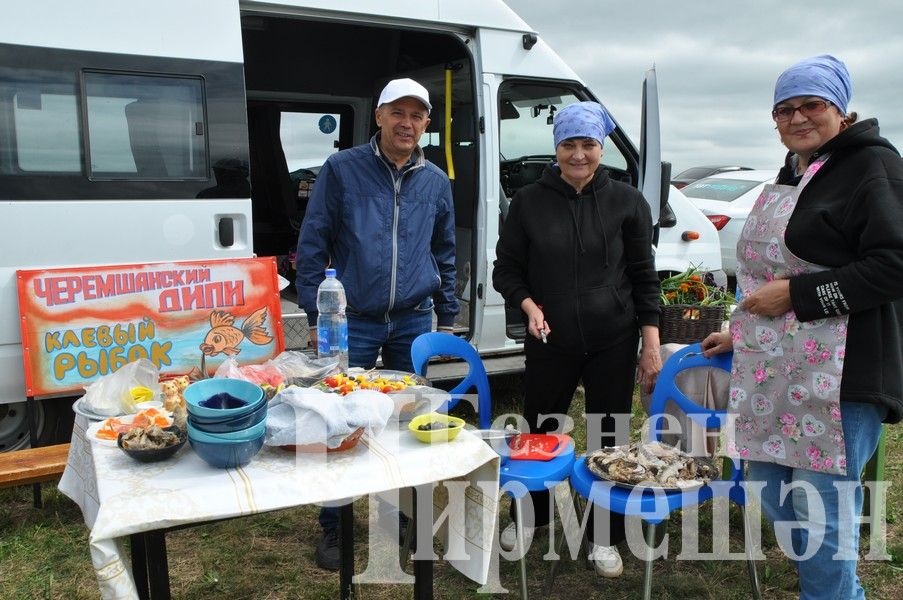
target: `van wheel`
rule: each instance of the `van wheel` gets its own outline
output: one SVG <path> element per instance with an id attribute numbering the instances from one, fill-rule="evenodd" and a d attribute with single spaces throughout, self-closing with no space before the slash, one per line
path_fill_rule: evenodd
<path id="1" fill-rule="evenodd" d="M 49 399 L 35 401 L 38 445 L 46 445 L 52 443 L 64 441 L 70 438 L 74 414 L 65 399 Z M 26 406 L 26 402 L 20 402 L 0 405 L 0 452 L 12 451 L 29 447 L 29 431 Z"/>

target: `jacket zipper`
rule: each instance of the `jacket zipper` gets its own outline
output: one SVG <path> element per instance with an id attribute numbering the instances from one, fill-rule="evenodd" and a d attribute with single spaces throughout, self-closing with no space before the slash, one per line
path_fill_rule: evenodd
<path id="1" fill-rule="evenodd" d="M 399 218 L 400 214 L 400 191 L 402 182 L 405 176 L 420 166 L 416 164 L 405 171 L 396 179 L 390 167 L 381 160 L 386 168 L 392 182 L 394 193 L 393 223 L 392 230 L 392 253 L 389 302 L 384 317 L 384 322 L 388 323 L 390 320 L 390 313 L 394 307 L 397 279 L 398 243 L 397 239 Z"/>
<path id="2" fill-rule="evenodd" d="M 583 348 L 584 354 L 587 352 L 587 346 L 582 324 L 580 295 L 578 270 L 579 264 L 579 258 L 578 249 L 575 241 L 574 252 L 574 281 L 576 293 L 575 295 L 576 303 L 576 315 L 578 327 Z M 576 221 L 576 227 L 579 228 L 581 223 L 579 211 L 581 195 L 578 191 L 576 195 L 575 209 Z M 579 236 L 580 232 L 576 231 L 574 236 Z"/>

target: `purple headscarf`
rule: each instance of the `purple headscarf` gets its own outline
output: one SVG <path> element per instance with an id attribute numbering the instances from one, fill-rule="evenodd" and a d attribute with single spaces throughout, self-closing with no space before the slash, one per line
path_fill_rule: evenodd
<path id="1" fill-rule="evenodd" d="M 782 73 L 777 80 L 774 93 L 774 106 L 783 101 L 793 97 L 804 96 L 816 96 L 831 101 L 845 116 L 852 92 L 852 86 L 849 73 L 844 63 L 830 55 L 820 55 L 805 59 L 791 66 Z"/>
<path id="2" fill-rule="evenodd" d="M 596 102 L 585 101 L 569 105 L 557 112 L 555 116 L 553 130 L 554 143 L 556 148 L 563 141 L 570 138 L 594 138 L 602 145 L 605 138 L 616 128 L 615 124 L 603 106 Z"/>

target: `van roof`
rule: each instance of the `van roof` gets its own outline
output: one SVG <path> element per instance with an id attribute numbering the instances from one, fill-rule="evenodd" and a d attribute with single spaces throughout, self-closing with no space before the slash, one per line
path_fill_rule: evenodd
<path id="1" fill-rule="evenodd" d="M 453 25 L 490 28 L 535 33 L 535 31 L 501 0 L 421 0 L 414 2 L 407 0 L 383 0 L 376 2 L 369 0 L 344 0 L 340 3 L 330 0 L 268 0 L 264 1 L 243 0 L 240 8 L 253 10 L 259 6 L 310 9 L 323 13 L 364 15 L 416 21 L 437 22 Z"/>

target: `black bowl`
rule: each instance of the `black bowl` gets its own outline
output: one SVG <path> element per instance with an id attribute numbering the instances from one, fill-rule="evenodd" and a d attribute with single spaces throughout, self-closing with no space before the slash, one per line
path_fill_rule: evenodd
<path id="1" fill-rule="evenodd" d="M 170 426 L 162 429 L 174 433 L 179 437 L 179 441 L 175 444 L 159 449 L 129 449 L 122 446 L 122 433 L 117 436 L 117 446 L 130 457 L 140 462 L 150 463 L 151 462 L 158 462 L 170 458 L 184 445 L 187 440 L 186 434 L 179 428 L 175 426 Z"/>

